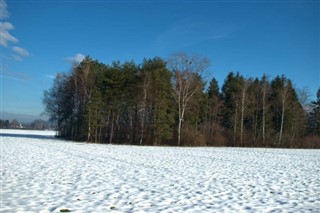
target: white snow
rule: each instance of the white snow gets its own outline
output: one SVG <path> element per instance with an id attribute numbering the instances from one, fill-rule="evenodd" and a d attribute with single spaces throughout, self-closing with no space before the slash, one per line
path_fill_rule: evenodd
<path id="1" fill-rule="evenodd" d="M 72 212 L 284 212 L 320 212 L 320 150 L 257 149 L 249 148 L 189 148 L 167 147 L 148 147 L 92 144 L 72 142 L 54 139 L 54 132 L 24 131 L 1 130 L 1 212 L 58 212 L 62 209 L 68 209 Z"/>

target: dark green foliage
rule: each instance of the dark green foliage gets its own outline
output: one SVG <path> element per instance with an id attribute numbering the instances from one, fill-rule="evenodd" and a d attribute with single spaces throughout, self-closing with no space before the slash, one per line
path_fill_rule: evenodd
<path id="1" fill-rule="evenodd" d="M 311 106 L 312 108 L 309 113 L 308 118 L 308 132 L 314 135 L 316 135 L 320 136 L 320 87 L 317 92 L 316 97 L 317 99 L 310 104 L 312 104 Z"/>
<path id="2" fill-rule="evenodd" d="M 0 128 L 5 129 L 9 128 L 10 127 L 10 123 L 9 120 L 4 120 L 0 119 Z"/>
<path id="3" fill-rule="evenodd" d="M 214 78 L 210 81 L 208 89 L 206 93 L 206 107 L 204 110 L 205 113 L 203 127 L 205 131 L 207 136 L 209 136 L 209 139 L 207 145 L 216 145 L 220 142 L 217 141 L 218 137 L 221 138 L 218 140 L 221 140 L 222 136 L 221 137 L 222 127 L 221 125 L 223 116 L 222 112 L 223 108 L 223 101 L 221 95 L 219 91 L 218 81 Z"/>
<path id="4" fill-rule="evenodd" d="M 46 113 L 50 115 L 51 121 L 55 122 L 60 136 L 72 140 L 85 140 L 89 142 L 102 143 L 115 143 L 138 144 L 141 139 L 141 144 L 151 144 L 156 145 L 167 144 L 171 141 L 173 136 L 174 114 L 172 110 L 171 89 L 171 72 L 166 68 L 166 64 L 161 58 L 146 59 L 141 67 L 132 62 L 126 62 L 122 64 L 119 62 L 114 62 L 109 66 L 103 64 L 86 57 L 73 71 L 70 75 L 62 74 L 58 74 L 51 89 L 44 92 L 43 102 L 46 107 Z"/>
<path id="5" fill-rule="evenodd" d="M 225 128 L 228 129 L 228 133 L 229 137 L 230 145 L 236 146 L 239 139 L 239 132 L 240 124 L 239 120 L 241 103 L 241 87 L 244 81 L 244 77 L 238 73 L 234 74 L 233 72 L 230 72 L 227 77 L 222 87 L 222 95 L 224 104 L 223 113 L 223 118 L 222 123 Z"/>
<path id="6" fill-rule="evenodd" d="M 171 103 L 171 85 L 170 78 L 171 80 L 171 75 L 170 71 L 166 68 L 166 64 L 161 58 L 155 58 L 151 60 L 145 60 L 143 66 L 144 72 L 150 72 L 151 76 L 151 97 L 150 99 L 152 108 L 151 109 L 152 113 L 151 116 L 152 126 L 151 124 L 153 139 L 153 145 L 161 145 L 165 141 L 171 140 L 173 135 L 172 129 L 173 123 L 173 115 Z"/>

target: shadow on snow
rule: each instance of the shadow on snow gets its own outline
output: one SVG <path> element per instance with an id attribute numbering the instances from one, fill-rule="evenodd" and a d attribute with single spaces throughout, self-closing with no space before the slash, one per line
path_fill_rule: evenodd
<path id="1" fill-rule="evenodd" d="M 6 133 L 0 133 L 0 137 L 7 137 L 20 138 L 37 139 L 55 139 L 55 136 L 51 135 L 44 135 L 28 134 L 22 134 Z"/>

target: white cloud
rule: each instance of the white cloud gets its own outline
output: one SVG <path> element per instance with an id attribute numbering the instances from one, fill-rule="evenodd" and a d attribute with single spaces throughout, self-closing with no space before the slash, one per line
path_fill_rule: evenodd
<path id="1" fill-rule="evenodd" d="M 26 57 L 30 55 L 30 54 L 27 50 L 20 47 L 15 46 L 11 49 L 20 56 L 22 57 Z"/>
<path id="2" fill-rule="evenodd" d="M 14 26 L 9 22 L 0 22 L 0 45 L 6 47 L 10 47 L 10 43 L 16 43 L 20 41 L 17 38 L 10 34 L 9 30 L 10 31 L 14 29 Z M 30 55 L 30 54 L 26 49 L 19 47 L 15 46 L 11 48 L 14 53 L 14 56 L 13 54 L 12 59 L 19 61 L 22 60 L 23 57 L 26 57 Z M 9 18 L 10 15 L 7 9 L 7 4 L 5 0 L 0 0 L 0 19 L 4 19 Z"/>
<path id="3" fill-rule="evenodd" d="M 211 22 L 213 23 L 205 23 L 190 19 L 191 18 L 186 18 L 174 23 L 165 30 L 160 34 L 158 36 L 155 41 L 158 48 L 168 47 L 169 46 L 174 48 L 172 49 L 180 49 L 189 46 L 201 43 L 206 42 L 222 39 L 239 30 L 243 26 L 234 26 L 230 25 L 226 26 L 219 23 Z"/>
<path id="4" fill-rule="evenodd" d="M 14 29 L 14 27 L 11 23 L 7 22 L 0 22 L 0 45 L 7 47 L 9 42 L 14 42 L 14 43 L 18 42 L 18 39 L 13 36 L 8 32 L 13 29 Z"/>
<path id="5" fill-rule="evenodd" d="M 65 58 L 65 60 L 69 62 L 73 65 L 77 65 L 79 64 L 84 60 L 85 56 L 83 54 L 79 53 L 74 56 Z"/>
<path id="6" fill-rule="evenodd" d="M 4 19 L 9 17 L 10 15 L 10 14 L 7 9 L 7 5 L 5 1 L 4 0 L 0 0 L 0 19 Z"/>

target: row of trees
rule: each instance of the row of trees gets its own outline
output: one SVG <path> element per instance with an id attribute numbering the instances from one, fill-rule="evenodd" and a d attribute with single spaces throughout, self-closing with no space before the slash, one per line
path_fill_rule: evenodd
<path id="1" fill-rule="evenodd" d="M 22 124 L 21 124 L 15 119 L 14 119 L 11 121 L 8 120 L 4 120 L 0 119 L 0 128 L 5 129 L 19 129 L 23 128 Z"/>
<path id="2" fill-rule="evenodd" d="M 33 121 L 30 123 L 20 123 L 18 120 L 14 119 L 12 121 L 0 119 L 0 128 L 3 129 L 22 129 L 39 130 L 43 130 L 50 129 L 51 127 L 50 123 L 46 121 L 39 119 L 37 119 Z"/>
<path id="3" fill-rule="evenodd" d="M 76 140 L 85 140 L 89 142 L 149 145 L 193 145 L 252 146 L 295 147 L 315 147 L 320 145 L 314 137 L 309 137 L 310 142 L 300 139 L 309 135 L 319 135 L 319 112 L 320 100 L 315 101 L 312 113 L 306 113 L 290 80 L 283 76 L 278 76 L 270 81 L 265 75 L 260 79 L 246 78 L 238 73 L 229 73 L 220 91 L 217 80 L 213 78 L 207 87 L 202 74 L 207 69 L 209 61 L 205 58 L 183 54 L 178 54 L 165 61 L 160 58 L 145 59 L 142 64 L 138 65 L 132 61 L 123 63 L 117 62 L 107 65 L 87 57 L 78 65 L 73 68 L 71 73 L 61 73 L 57 75 L 52 88 L 44 92 L 43 102 L 50 117 L 56 124 L 58 135 L 67 139 Z M 317 98 L 320 99 L 320 91 Z"/>
<path id="4" fill-rule="evenodd" d="M 0 119 L 0 127 L 1 129 L 5 129 L 10 128 L 10 121 L 8 120 L 4 120 Z"/>

